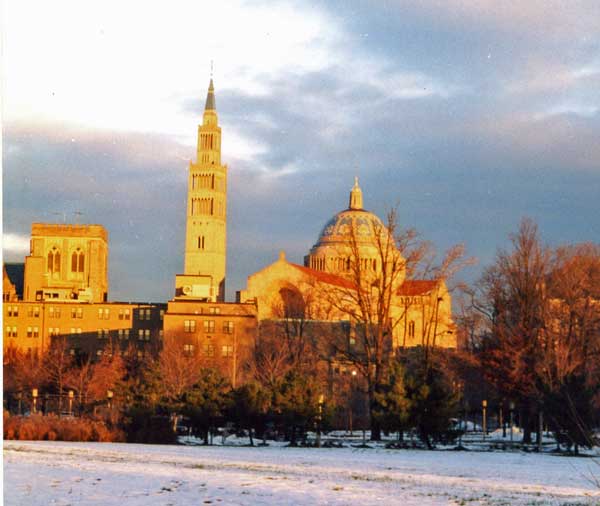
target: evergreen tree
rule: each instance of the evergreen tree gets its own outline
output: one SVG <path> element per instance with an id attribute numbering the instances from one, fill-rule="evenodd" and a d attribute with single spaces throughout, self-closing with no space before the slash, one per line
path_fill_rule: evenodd
<path id="1" fill-rule="evenodd" d="M 222 376 L 218 370 L 212 369 L 205 369 L 201 373 L 197 382 L 186 392 L 182 395 L 183 406 L 182 411 L 184 415 L 188 417 L 193 428 L 202 433 L 205 444 L 209 445 L 209 434 L 211 430 L 216 427 L 223 418 L 228 405 L 228 397 L 229 385 L 226 379 Z"/>
<path id="2" fill-rule="evenodd" d="M 396 431 L 400 433 L 410 428 L 411 403 L 407 396 L 404 368 L 399 360 L 394 360 L 390 367 L 389 381 L 384 386 L 381 393 L 376 396 L 378 407 L 375 413 L 383 430 L 388 431 Z"/>
<path id="3" fill-rule="evenodd" d="M 253 429 L 261 433 L 265 432 L 266 418 L 270 403 L 270 395 L 256 383 L 252 382 L 241 386 L 235 389 L 231 393 L 231 401 L 229 406 L 228 415 L 229 420 L 233 421 L 238 429 L 247 429 L 250 440 L 250 445 L 253 446 Z"/>
<path id="4" fill-rule="evenodd" d="M 416 429 L 421 440 L 431 450 L 436 442 L 444 442 L 449 439 L 453 439 L 452 424 L 451 419 L 456 415 L 458 407 L 458 399 L 451 386 L 442 368 L 436 363 L 421 361 L 413 368 L 407 372 L 405 379 L 405 387 L 411 410 L 411 423 Z"/>
<path id="5" fill-rule="evenodd" d="M 307 430 L 317 425 L 318 417 L 323 415 L 319 411 L 319 398 L 322 390 L 318 383 L 313 376 L 292 370 L 288 372 L 275 389 L 273 393 L 273 408 L 277 418 L 289 434 L 290 445 L 295 446 L 297 442 L 297 435 L 304 436 Z"/>

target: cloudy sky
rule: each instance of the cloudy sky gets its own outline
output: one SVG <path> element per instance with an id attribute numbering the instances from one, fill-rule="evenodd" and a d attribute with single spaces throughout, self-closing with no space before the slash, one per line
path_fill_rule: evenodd
<path id="1" fill-rule="evenodd" d="M 480 262 L 463 275 L 471 279 L 490 262 L 524 215 L 536 220 L 546 243 L 600 241 L 600 1 L 524 1 L 466 0 L 282 2 L 238 1 L 53 1 L 5 0 L 2 7 L 3 241 L 4 261 L 23 261 L 32 221 L 103 223 L 110 235 L 110 299 L 164 301 L 173 295 L 174 275 L 182 271 L 188 162 L 195 154 L 196 128 L 201 119 L 212 59 L 219 117 L 223 132 L 223 161 L 229 165 L 228 264 L 228 297 L 245 285 L 245 277 L 276 259 L 280 249 L 299 264 L 329 217 L 346 206 L 354 174 L 360 177 L 366 207 L 381 216 L 397 203 L 401 225 L 416 228 L 441 251 L 461 241 Z"/>

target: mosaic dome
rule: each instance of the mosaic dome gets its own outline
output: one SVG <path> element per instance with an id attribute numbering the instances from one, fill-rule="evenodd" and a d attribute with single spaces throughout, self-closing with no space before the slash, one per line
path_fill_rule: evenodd
<path id="1" fill-rule="evenodd" d="M 385 231 L 385 227 L 381 220 L 374 214 L 365 210 L 347 209 L 336 214 L 323 228 L 315 245 L 316 246 L 334 243 L 349 243 L 352 239 L 353 230 L 357 241 L 362 242 L 375 242 L 376 235 Z"/>
<path id="2" fill-rule="evenodd" d="M 379 244 L 387 244 L 388 238 L 393 245 L 393 240 L 389 236 L 389 231 L 379 217 L 363 208 L 362 199 L 362 193 L 356 178 L 354 185 L 350 193 L 349 207 L 333 216 L 323 228 L 317 241 L 304 259 L 304 266 L 317 270 L 328 272 L 342 276 L 352 276 L 351 267 L 353 260 L 353 242 L 355 239 L 358 249 L 358 257 L 363 268 L 376 272 L 380 269 L 380 249 Z M 382 239 L 381 243 L 378 234 Z"/>

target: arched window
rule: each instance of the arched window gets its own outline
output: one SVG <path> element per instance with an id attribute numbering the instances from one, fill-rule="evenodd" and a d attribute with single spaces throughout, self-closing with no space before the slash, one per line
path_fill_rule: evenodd
<path id="1" fill-rule="evenodd" d="M 72 253 L 71 262 L 71 272 L 76 273 L 83 273 L 85 266 L 85 256 L 83 250 L 82 252 L 80 248 L 76 248 L 78 249 Z"/>
<path id="2" fill-rule="evenodd" d="M 300 292 L 297 289 L 283 288 L 279 291 L 281 302 L 281 313 L 280 315 L 282 318 L 301 319 L 306 317 L 306 304 Z"/>
<path id="3" fill-rule="evenodd" d="M 56 274 L 60 273 L 61 262 L 60 255 L 60 251 L 54 246 L 48 254 L 47 263 L 47 271 L 51 274 Z"/>

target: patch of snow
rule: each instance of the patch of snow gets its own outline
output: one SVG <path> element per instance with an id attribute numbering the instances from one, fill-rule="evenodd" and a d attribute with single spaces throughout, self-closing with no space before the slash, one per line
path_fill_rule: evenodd
<path id="1" fill-rule="evenodd" d="M 600 492 L 591 478 L 600 474 L 600 466 L 595 459 L 565 457 L 514 452 L 506 453 L 403 450 L 340 448 L 287 448 L 284 443 L 271 443 L 265 447 L 215 446 L 162 446 L 106 443 L 30 442 L 4 441 L 4 499 L 7 506 L 77 505 L 136 506 L 224 504 L 229 505 L 302 505 L 306 504 L 359 505 L 401 504 L 405 506 L 468 504 L 477 505 L 591 505 L 600 503 Z M 245 438 L 236 438 L 235 443 L 242 443 Z"/>

